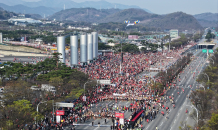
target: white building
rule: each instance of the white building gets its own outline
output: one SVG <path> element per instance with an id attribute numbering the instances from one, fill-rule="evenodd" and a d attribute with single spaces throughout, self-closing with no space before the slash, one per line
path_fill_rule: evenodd
<path id="1" fill-rule="evenodd" d="M 170 32 L 170 37 L 173 38 L 177 38 L 178 36 L 178 29 L 171 29 Z"/>
<path id="2" fill-rule="evenodd" d="M 43 44 L 43 40 L 42 40 L 39 38 L 34 41 L 37 42 L 39 44 Z"/>
<path id="3" fill-rule="evenodd" d="M 37 24 L 43 23 L 39 20 L 35 20 L 31 18 L 25 18 L 25 15 L 20 15 L 18 16 L 13 16 L 12 18 L 8 19 L 9 24 L 10 23 L 16 24 L 23 23 L 32 24 L 39 23 Z"/>

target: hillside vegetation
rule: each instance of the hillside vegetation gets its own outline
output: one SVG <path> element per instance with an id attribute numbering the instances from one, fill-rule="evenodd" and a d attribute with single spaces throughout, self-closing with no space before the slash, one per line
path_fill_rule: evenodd
<path id="1" fill-rule="evenodd" d="M 218 13 L 203 13 L 201 14 L 197 14 L 193 16 L 198 20 L 198 21 L 201 25 L 203 27 L 216 27 L 217 25 L 218 17 Z"/>
<path id="2" fill-rule="evenodd" d="M 1 20 L 5 20 L 11 18 L 12 16 L 16 16 L 16 14 L 15 13 L 6 11 L 1 8 L 0 9 L 0 18 Z"/>
<path id="3" fill-rule="evenodd" d="M 124 23 L 125 20 L 129 20 L 132 24 L 135 20 L 140 20 L 141 22 L 136 26 L 142 26 L 148 28 L 173 29 L 186 30 L 194 29 L 196 30 L 198 29 L 202 29 L 201 25 L 198 22 L 193 16 L 182 12 L 177 12 L 169 14 L 163 15 L 152 14 L 145 11 L 141 9 L 137 9 L 133 8 L 123 10 L 113 9 L 109 9 L 99 10 L 92 8 L 73 8 L 71 9 L 63 10 L 54 14 L 54 15 L 50 16 L 49 19 L 63 20 L 78 21 L 90 22 L 91 23 L 95 22 L 100 23 Z M 125 24 L 121 24 L 120 28 L 124 28 Z M 118 27 L 119 29 L 119 26 L 115 26 Z M 130 28 L 132 27 L 127 27 Z"/>
<path id="4" fill-rule="evenodd" d="M 110 9 L 105 9 L 99 10 L 92 8 L 73 8 L 71 9 L 63 10 L 54 14 L 55 15 L 50 16 L 49 19 L 54 19 L 63 21 L 62 20 L 78 21 L 91 22 L 99 22 L 99 20 L 104 18 L 109 15 L 115 13 L 119 11 L 119 9 L 112 10 Z"/>
<path id="5" fill-rule="evenodd" d="M 174 29 L 185 30 L 194 29 L 198 30 L 196 29 L 200 29 L 202 28 L 201 26 L 195 18 L 191 15 L 181 12 L 177 12 L 169 14 L 168 14 L 158 18 L 154 20 L 152 20 L 146 24 L 148 26 L 161 28 L 168 29 Z"/>

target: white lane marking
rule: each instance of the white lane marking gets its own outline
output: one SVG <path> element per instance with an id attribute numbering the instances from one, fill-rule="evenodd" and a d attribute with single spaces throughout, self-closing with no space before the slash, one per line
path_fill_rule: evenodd
<path id="1" fill-rule="evenodd" d="M 86 129 L 91 126 L 87 126 L 83 129 Z M 91 125 L 93 123 L 88 124 Z"/>
<path id="2" fill-rule="evenodd" d="M 188 118 L 187 116 L 186 120 L 187 122 Z"/>
<path id="3" fill-rule="evenodd" d="M 96 130 L 100 127 L 97 127 L 93 130 Z"/>
<path id="4" fill-rule="evenodd" d="M 147 128 L 151 125 L 149 124 L 146 129 L 149 129 Z"/>
<path id="5" fill-rule="evenodd" d="M 162 122 L 160 126 L 162 126 L 163 122 Z"/>

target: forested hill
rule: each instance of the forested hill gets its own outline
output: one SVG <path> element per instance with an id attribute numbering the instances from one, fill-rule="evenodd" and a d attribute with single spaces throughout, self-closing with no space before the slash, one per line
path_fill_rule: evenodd
<path id="1" fill-rule="evenodd" d="M 17 14 L 12 12 L 5 11 L 3 8 L 0 8 L 0 20 L 6 20 L 12 17 L 13 16 L 17 16 Z"/>
<path id="2" fill-rule="evenodd" d="M 164 29 L 173 29 L 188 30 L 193 29 L 197 30 L 198 29 L 202 29 L 201 25 L 198 22 L 193 16 L 182 12 L 177 12 L 164 15 L 152 14 L 145 11 L 141 9 L 137 9 L 133 8 L 123 10 L 115 9 L 110 9 L 100 10 L 92 8 L 73 8 L 71 9 L 63 10 L 54 14 L 54 15 L 50 16 L 49 19 L 54 19 L 62 21 L 62 20 L 66 20 L 77 21 L 77 22 L 81 21 L 93 23 L 93 22 L 100 23 L 107 23 L 111 22 L 124 23 L 125 20 L 129 20 L 132 24 L 135 20 L 141 20 L 140 25 L 147 27 L 152 27 Z"/>

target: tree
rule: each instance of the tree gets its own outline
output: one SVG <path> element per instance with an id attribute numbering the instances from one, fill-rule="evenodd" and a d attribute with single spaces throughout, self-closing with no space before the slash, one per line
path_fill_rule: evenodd
<path id="1" fill-rule="evenodd" d="M 57 68 L 58 70 L 58 64 L 60 61 L 60 59 L 63 59 L 58 57 L 63 54 L 59 53 L 53 53 L 53 60 L 56 61 Z"/>
<path id="2" fill-rule="evenodd" d="M 51 77 L 49 81 L 50 84 L 54 86 L 58 86 L 63 84 L 63 79 L 60 77 Z"/>
<path id="3" fill-rule="evenodd" d="M 146 47 L 142 47 L 140 50 L 143 52 L 146 52 L 147 51 Z"/>
<path id="4" fill-rule="evenodd" d="M 125 52 L 134 53 L 138 53 L 139 51 L 139 50 L 138 46 L 137 46 L 133 44 L 127 44 L 122 46 L 122 51 Z"/>
<path id="5" fill-rule="evenodd" d="M 114 43 L 114 41 L 112 40 L 108 40 L 108 43 Z"/>
<path id="6" fill-rule="evenodd" d="M 184 122 L 182 121 L 180 122 L 181 126 L 179 126 L 179 130 L 193 130 L 190 125 L 187 125 L 187 122 Z"/>
<path id="7" fill-rule="evenodd" d="M 208 43 L 209 41 L 210 43 L 211 39 L 215 38 L 215 35 L 211 33 L 211 30 L 208 30 L 208 32 L 205 38 L 205 40 L 206 38 Z"/>
<path id="8" fill-rule="evenodd" d="M 213 113 L 211 118 L 208 122 L 208 125 L 211 130 L 217 130 L 218 126 L 218 114 Z"/>
<path id="9" fill-rule="evenodd" d="M 98 49 L 101 50 L 106 50 L 111 48 L 111 47 L 103 43 L 98 43 Z"/>
<path id="10" fill-rule="evenodd" d="M 14 101 L 13 104 L 9 105 L 8 105 L 5 107 L 0 109 L 1 114 L 4 115 L 3 118 L 0 123 L 1 123 L 1 127 L 3 127 L 5 129 L 13 130 L 18 128 L 23 128 L 25 127 L 21 125 L 25 124 L 32 123 L 34 118 L 37 114 L 35 110 L 34 110 L 30 101 L 26 100 L 17 100 L 19 101 Z M 40 113 L 39 116 L 40 118 Z M 19 124 L 19 127 L 18 126 Z"/>

